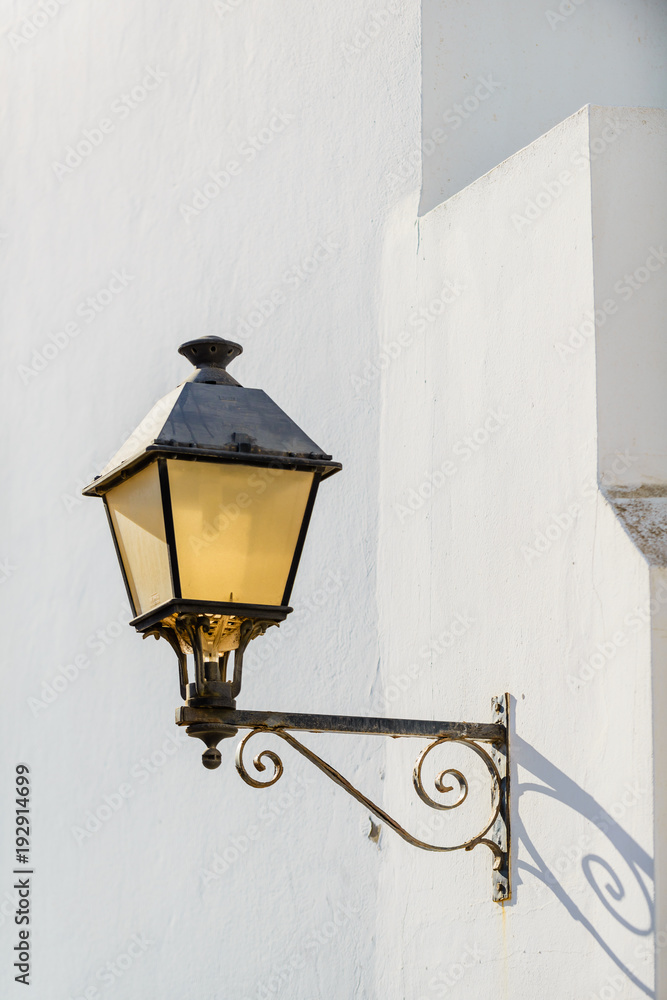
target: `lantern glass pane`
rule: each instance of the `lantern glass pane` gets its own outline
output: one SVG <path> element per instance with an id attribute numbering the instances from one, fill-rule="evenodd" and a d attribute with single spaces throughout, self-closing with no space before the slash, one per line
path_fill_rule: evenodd
<path id="1" fill-rule="evenodd" d="M 174 597 L 172 586 L 157 462 L 153 462 L 122 483 L 110 490 L 106 497 L 118 546 L 137 614 L 142 614 Z"/>
<path id="2" fill-rule="evenodd" d="M 195 462 L 168 460 L 170 491 L 182 597 L 187 599 L 281 606 L 314 476 L 312 472 L 246 466 L 238 464 Z"/>

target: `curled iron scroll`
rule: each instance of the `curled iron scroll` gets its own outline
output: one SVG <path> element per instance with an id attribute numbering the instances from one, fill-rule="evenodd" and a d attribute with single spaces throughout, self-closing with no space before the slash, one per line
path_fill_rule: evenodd
<path id="1" fill-rule="evenodd" d="M 391 828 L 408 843 L 425 850 L 444 853 L 463 849 L 471 850 L 480 843 L 488 846 L 494 854 L 494 868 L 498 868 L 502 856 L 498 845 L 485 838 L 485 834 L 490 830 L 499 815 L 501 799 L 500 789 L 501 781 L 497 767 L 486 750 L 470 740 L 445 737 L 433 741 L 420 754 L 414 766 L 413 783 L 419 797 L 431 808 L 449 810 L 460 806 L 468 796 L 468 782 L 461 772 L 453 768 L 442 771 L 435 780 L 436 791 L 443 793 L 452 791 L 453 787 L 445 784 L 445 777 L 452 775 L 459 784 L 459 792 L 456 801 L 450 804 L 439 803 L 425 791 L 422 780 L 422 767 L 427 756 L 437 747 L 445 743 L 459 743 L 472 750 L 481 758 L 490 774 L 492 787 L 492 799 L 491 812 L 482 830 L 475 836 L 455 846 L 434 845 L 420 840 L 409 833 L 381 807 L 376 804 L 351 785 L 338 771 L 283 729 L 254 728 L 242 739 L 236 750 L 236 769 L 246 783 L 254 788 L 269 787 L 277 782 L 283 773 L 283 764 L 278 754 L 270 750 L 263 750 L 253 758 L 254 769 L 260 773 L 266 770 L 265 758 L 270 760 L 274 768 L 273 775 L 267 780 L 261 781 L 251 776 L 245 765 L 243 756 L 246 745 L 251 738 L 259 733 L 271 733 L 286 742 Z"/>
<path id="2" fill-rule="evenodd" d="M 261 730 L 251 730 L 237 746 L 235 761 L 236 769 L 246 783 L 255 788 L 269 787 L 277 782 L 283 774 L 283 765 L 281 759 L 274 751 L 268 750 L 262 751 L 253 758 L 253 764 L 256 770 L 261 773 L 266 770 L 265 758 L 271 761 L 274 767 L 274 773 L 269 779 L 262 781 L 253 778 L 246 769 L 243 759 L 243 752 L 249 739 Z"/>

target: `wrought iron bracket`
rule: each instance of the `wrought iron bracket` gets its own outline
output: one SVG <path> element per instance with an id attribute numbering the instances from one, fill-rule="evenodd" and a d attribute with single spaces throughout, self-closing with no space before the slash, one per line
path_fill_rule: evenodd
<path id="1" fill-rule="evenodd" d="M 236 769 L 246 783 L 255 788 L 269 787 L 277 782 L 283 773 L 283 762 L 274 750 L 262 750 L 252 759 L 255 772 L 262 775 L 270 761 L 274 772 L 263 781 L 249 774 L 244 761 L 244 751 L 247 743 L 258 733 L 273 733 L 307 759 L 407 842 L 420 849 L 437 852 L 470 851 L 479 845 L 487 846 L 493 854 L 493 901 L 504 902 L 511 899 L 510 842 L 509 694 L 492 699 L 492 718 L 490 723 L 462 723 L 264 712 L 220 708 L 183 706 L 176 711 L 176 723 L 187 728 L 188 734 L 203 740 L 208 748 L 202 757 L 206 767 L 216 767 L 221 760 L 217 745 L 222 739 L 235 737 L 239 730 L 250 730 L 237 745 Z M 491 799 L 490 811 L 482 830 L 461 844 L 443 846 L 426 842 L 412 835 L 384 810 L 348 782 L 346 778 L 291 734 L 295 732 L 343 733 L 426 739 L 431 741 L 418 755 L 413 772 L 414 787 L 421 800 L 433 809 L 449 811 L 461 805 L 469 794 L 469 784 L 463 773 L 453 767 L 442 771 L 435 780 L 435 790 L 442 795 L 451 793 L 457 784 L 458 793 L 454 802 L 438 801 L 427 792 L 422 781 L 422 768 L 427 757 L 436 747 L 448 742 L 465 746 L 482 760 L 489 774 Z"/>

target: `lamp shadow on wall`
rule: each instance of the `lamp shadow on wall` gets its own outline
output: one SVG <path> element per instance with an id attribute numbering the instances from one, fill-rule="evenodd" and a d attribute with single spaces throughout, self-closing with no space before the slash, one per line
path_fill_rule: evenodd
<path id="1" fill-rule="evenodd" d="M 567 910 L 571 917 L 582 925 L 614 963 L 624 977 L 648 997 L 655 998 L 655 991 L 640 980 L 635 971 L 603 935 L 564 886 L 562 876 L 580 868 L 592 893 L 619 925 L 632 936 L 631 942 L 646 941 L 644 946 L 635 943 L 633 953 L 653 948 L 652 936 L 655 921 L 653 900 L 646 883 L 652 883 L 654 876 L 654 861 L 648 854 L 593 797 L 516 734 L 511 733 L 513 804 L 512 828 L 514 844 L 512 863 L 519 883 L 519 874 L 530 874 L 548 888 Z M 623 882 L 611 862 L 586 848 L 587 836 L 580 836 L 576 844 L 560 846 L 556 863 L 549 866 L 534 843 L 521 819 L 520 797 L 532 793 L 546 795 L 578 812 L 595 826 L 595 834 L 599 837 L 601 832 L 627 865 L 630 882 Z M 632 890 L 646 904 L 646 919 L 643 926 L 635 923 L 620 912 L 620 906 Z M 518 765 L 532 773 L 542 784 L 518 781 Z M 516 858 L 519 841 L 530 856 L 532 864 Z M 567 863 L 562 869 L 561 860 Z"/>

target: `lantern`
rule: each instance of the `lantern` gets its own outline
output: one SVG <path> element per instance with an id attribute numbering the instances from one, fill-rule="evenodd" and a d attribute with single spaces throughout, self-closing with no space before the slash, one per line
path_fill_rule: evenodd
<path id="1" fill-rule="evenodd" d="M 84 494 L 103 498 L 134 617 L 132 623 L 140 633 L 166 637 L 178 655 L 182 696 L 192 706 L 233 707 L 240 687 L 243 652 L 250 640 L 290 614 L 289 601 L 319 484 L 342 467 L 322 451 L 262 390 L 243 388 L 225 369 L 242 351 L 241 345 L 211 335 L 184 343 L 179 350 L 196 368 L 185 382 L 159 401 Z M 194 655 L 195 672 L 191 683 L 187 668 L 187 654 Z M 229 653 L 235 650 L 233 675 L 229 669 Z"/>

